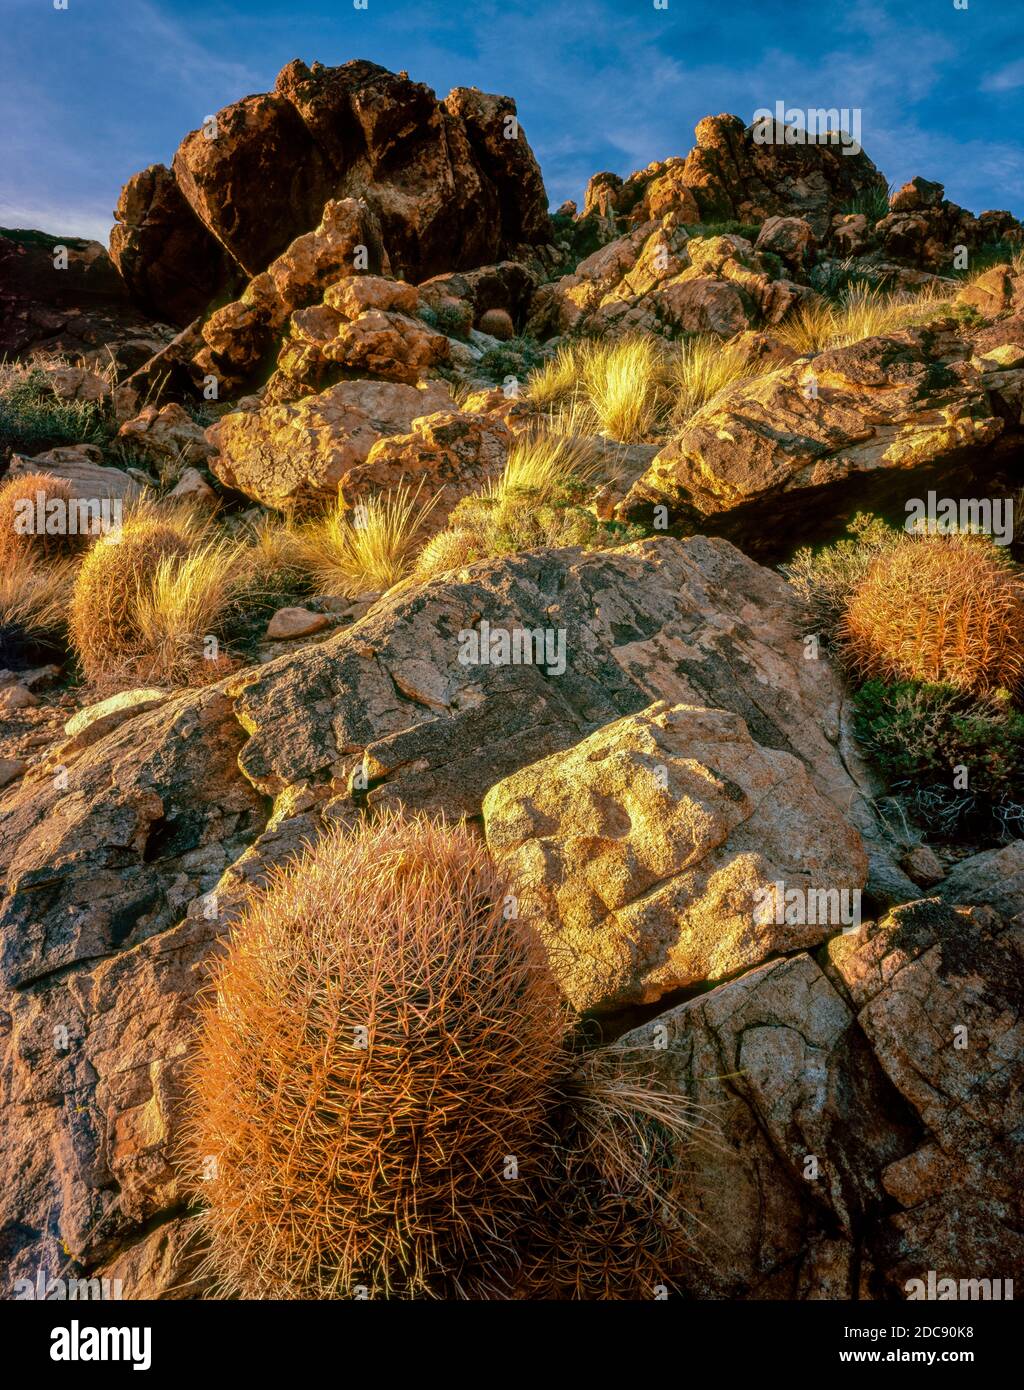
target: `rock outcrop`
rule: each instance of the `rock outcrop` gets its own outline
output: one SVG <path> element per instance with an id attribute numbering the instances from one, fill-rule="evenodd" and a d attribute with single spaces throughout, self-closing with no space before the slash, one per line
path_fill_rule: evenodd
<path id="1" fill-rule="evenodd" d="M 382 437 L 371 448 L 364 463 L 353 466 L 338 480 L 338 495 L 348 507 L 403 486 L 434 503 L 419 532 L 424 539 L 443 528 L 459 499 L 486 489 L 501 476 L 513 435 L 503 420 L 496 415 L 444 410 L 416 419 L 410 432 Z"/>
<path id="2" fill-rule="evenodd" d="M 544 184 L 510 99 L 458 87 L 441 103 L 428 87 L 362 59 L 331 67 L 294 61 L 281 70 L 272 93 L 246 97 L 228 106 L 183 139 L 169 171 L 159 165 L 130 179 L 119 202 L 110 251 L 137 301 L 181 327 L 234 280 L 255 278 L 294 241 L 317 225 L 329 200 L 363 199 L 380 224 L 393 273 L 414 282 L 439 273 L 498 262 L 523 245 L 550 241 Z"/>
<path id="3" fill-rule="evenodd" d="M 72 237 L 62 238 L 40 232 L 0 230 L 0 359 L 27 356 L 36 352 L 83 359 L 101 371 L 108 369 L 112 358 L 123 373 L 134 370 L 160 350 L 174 334 L 165 323 L 154 323 L 131 300 L 112 261 L 101 244 Z M 67 253 L 64 265 L 61 248 Z"/>
<path id="4" fill-rule="evenodd" d="M 670 334 L 713 333 L 727 338 L 751 327 L 777 323 L 800 301 L 816 297 L 809 287 L 786 278 L 780 257 L 756 251 L 748 239 L 735 235 L 690 238 L 671 212 L 658 223 L 648 222 L 597 250 L 566 276 L 540 287 L 533 296 L 528 331 L 540 337 L 573 332 L 613 336 L 641 332 Z"/>
<path id="5" fill-rule="evenodd" d="M 790 810 L 757 874 L 825 871 L 860 883 L 874 819 L 846 745 L 843 689 L 826 661 L 805 661 L 787 585 L 721 540 L 661 538 L 611 552 L 545 551 L 474 565 L 458 577 L 395 591 L 353 626 L 202 689 L 168 697 L 154 690 L 93 717 L 26 770 L 0 799 L 0 860 L 6 889 L 0 913 L 0 1133 L 8 1181 L 0 1197 L 0 1232 L 9 1280 L 58 1269 L 126 1278 L 126 1298 L 202 1296 L 174 1154 L 182 1120 L 182 1077 L 194 1002 L 209 962 L 252 885 L 325 828 L 385 805 L 473 816 L 548 757 L 581 760 L 628 729 L 672 743 L 659 753 L 671 784 L 689 787 L 695 830 L 714 806 L 736 867 L 758 798 L 772 793 Z M 840 954 L 825 972 L 801 954 L 786 955 L 683 1006 L 682 1026 L 653 1064 L 726 1103 L 727 1154 L 701 1158 L 705 1217 L 728 1200 L 713 1268 L 692 1273 L 694 1290 L 811 1295 L 822 1286 L 847 1296 L 861 1222 L 878 1209 L 880 1176 L 922 1146 L 917 1095 L 879 1041 L 880 1070 L 857 1032 L 838 972 L 874 998 L 892 970 L 870 973 Z M 906 969 L 989 973 L 989 956 L 944 952 L 950 921 L 974 920 L 942 908 L 941 941 Z M 519 644 L 524 660 L 502 660 L 501 636 L 539 632 L 541 647 Z M 734 938 L 734 947 L 708 964 L 738 970 L 757 954 Z M 811 1150 L 825 1173 L 814 1192 L 794 1173 Z M 782 952 L 821 938 L 798 930 L 768 946 Z M 679 724 L 648 709 L 659 701 L 685 706 Z M 651 997 L 655 968 L 629 997 Z M 700 830 L 710 869 L 715 831 Z M 697 1049 L 697 1015 L 713 1033 Z M 996 986 L 1012 984 L 1001 953 Z"/>
<path id="6" fill-rule="evenodd" d="M 624 179 L 605 171 L 591 177 L 578 221 L 605 241 L 671 211 L 683 225 L 737 222 L 748 225 L 761 224 L 773 216 L 806 219 L 817 238 L 824 240 L 834 217 L 857 198 L 886 188 L 884 177 L 863 152 L 845 154 L 839 142 L 786 143 L 787 127 L 770 124 L 757 132 L 732 114 L 705 117 L 695 128 L 696 143 L 687 156 L 654 163 Z"/>
<path id="7" fill-rule="evenodd" d="M 940 321 L 822 352 L 726 390 L 696 414 L 662 450 L 619 507 L 621 517 L 652 519 L 656 505 L 665 508 L 669 525 L 730 537 L 754 554 L 769 559 L 801 539 L 814 540 L 837 534 L 856 509 L 902 513 L 906 498 L 926 495 L 922 489 L 954 481 L 962 489 L 965 466 L 976 482 L 998 464 L 997 443 L 1011 449 L 1020 432 L 1022 372 L 1016 362 L 978 361 L 951 321 Z"/>
<path id="8" fill-rule="evenodd" d="M 351 469 L 363 463 L 381 436 L 407 433 L 415 419 L 452 405 L 445 385 L 435 382 L 422 387 L 382 381 L 349 381 L 293 403 L 284 403 L 225 414 L 205 432 L 216 453 L 209 462 L 211 470 L 222 483 L 268 507 L 282 509 L 335 497 L 339 480 Z"/>
<path id="9" fill-rule="evenodd" d="M 985 211 L 976 217 L 944 197 L 944 185 L 915 177 L 891 195 L 888 212 L 872 224 L 862 213 L 834 216 L 828 242 L 841 255 L 855 257 L 851 267 L 869 276 L 890 265 L 913 267 L 917 272 L 928 271 L 949 276 L 955 268 L 964 269 L 970 266 L 971 255 L 983 246 L 1006 240 L 1024 241 L 1024 227 L 1006 211 Z"/>
<path id="10" fill-rule="evenodd" d="M 716 1119 L 721 1139 L 682 1161 L 692 1255 L 678 1275 L 684 1292 L 697 1298 L 907 1298 L 909 1281 L 939 1270 L 941 1277 L 1019 1280 L 1024 1270 L 1020 1190 L 1015 1181 L 1014 1135 L 1021 1123 L 1021 1004 L 1024 997 L 1024 932 L 988 909 L 956 909 L 920 900 L 857 932 L 834 936 L 820 964 L 806 953 L 769 963 L 651 1020 L 621 1039 L 621 1045 L 648 1056 L 654 1073 Z"/>

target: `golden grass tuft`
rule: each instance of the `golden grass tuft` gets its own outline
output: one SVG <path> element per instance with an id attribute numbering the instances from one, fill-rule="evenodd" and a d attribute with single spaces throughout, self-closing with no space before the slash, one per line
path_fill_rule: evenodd
<path id="1" fill-rule="evenodd" d="M 625 443 L 641 442 L 649 438 L 656 428 L 661 408 L 660 399 L 664 365 L 664 347 L 650 335 L 640 335 L 611 342 L 598 341 L 591 343 L 583 361 L 583 377 L 585 391 L 597 419 L 600 432 L 615 440 Z"/>
<path id="2" fill-rule="evenodd" d="M 339 504 L 324 516 L 307 524 L 299 534 L 303 561 L 312 576 L 317 592 L 323 595 L 351 598 L 391 588 L 409 573 L 424 522 L 440 498 L 440 493 L 423 503 L 418 503 L 419 489 L 412 491 L 403 484 L 389 493 L 377 496 L 350 510 Z"/>
<path id="3" fill-rule="evenodd" d="M 676 352 L 669 357 L 667 365 L 667 387 L 671 400 L 670 420 L 674 427 L 681 427 L 699 410 L 722 391 L 738 382 L 751 379 L 773 369 L 777 364 L 767 361 L 753 363 L 737 350 L 726 345 L 715 335 L 701 334 L 684 341 Z"/>
<path id="4" fill-rule="evenodd" d="M 13 560 L 7 559 L 0 566 L 0 649 L 14 648 L 21 640 L 60 636 L 66 628 L 68 613 L 68 595 L 74 581 L 75 563 L 69 560 L 41 563 L 34 555 Z"/>
<path id="5" fill-rule="evenodd" d="M 510 447 L 503 472 L 491 492 L 503 499 L 508 499 L 514 494 L 529 494 L 533 503 L 540 504 L 564 492 L 568 487 L 585 482 L 598 471 L 599 461 L 586 441 L 544 430 L 529 430 L 518 435 Z"/>
<path id="6" fill-rule="evenodd" d="M 655 431 L 661 413 L 664 370 L 664 346 L 651 335 L 639 334 L 616 340 L 582 339 L 561 345 L 552 358 L 531 373 L 527 383 L 527 395 L 534 404 L 553 413 L 569 414 L 574 433 L 601 433 L 621 443 L 645 441 Z"/>
<path id="7" fill-rule="evenodd" d="M 311 584 L 307 550 L 291 519 L 268 515 L 246 530 L 240 537 L 242 544 L 238 558 L 237 590 L 241 606 L 265 607 L 306 591 Z"/>
<path id="8" fill-rule="evenodd" d="M 160 558 L 139 593 L 134 615 L 139 647 L 134 663 L 136 678 L 146 682 L 158 680 L 174 685 L 200 683 L 224 673 L 227 661 L 209 644 L 231 607 L 238 588 L 243 552 L 237 544 L 226 540 L 208 540 L 183 555 L 167 553 Z"/>
<path id="9" fill-rule="evenodd" d="M 539 408 L 545 409 L 567 402 L 579 393 L 583 383 L 584 372 L 583 363 L 588 346 L 584 339 L 562 343 L 551 357 L 530 372 L 527 383 L 527 396 Z"/>
<path id="10" fill-rule="evenodd" d="M 839 303 L 824 299 L 804 303 L 774 331 L 778 339 L 803 355 L 811 355 L 830 349 L 840 348 L 870 337 L 891 334 L 934 317 L 949 302 L 949 293 L 940 287 L 929 286 L 915 294 L 893 294 L 864 286 L 857 286 L 845 294 Z"/>
<path id="11" fill-rule="evenodd" d="M 978 695 L 999 688 L 1020 691 L 1024 682 L 1024 572 L 1004 556 L 990 540 L 977 535 L 911 536 L 878 554 L 853 592 L 838 630 L 847 663 L 861 678 L 908 679 L 947 684 Z"/>
<path id="12" fill-rule="evenodd" d="M 220 1291 L 248 1298 L 352 1298 L 361 1285 L 373 1296 L 460 1296 L 472 1289 L 499 1294 L 512 1270 L 516 1231 L 531 1212 L 552 1139 L 548 1119 L 564 1068 L 562 1005 L 531 940 L 503 911 L 507 888 L 478 839 L 468 829 L 422 818 L 407 821 L 390 816 L 327 837 L 253 899 L 236 927 L 204 1008 L 190 1081 L 193 1103 L 187 1153 L 196 1193 L 209 1203 L 202 1224 Z"/>

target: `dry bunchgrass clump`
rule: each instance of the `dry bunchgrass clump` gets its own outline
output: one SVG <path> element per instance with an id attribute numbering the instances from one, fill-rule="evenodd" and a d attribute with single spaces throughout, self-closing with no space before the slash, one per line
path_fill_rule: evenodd
<path id="1" fill-rule="evenodd" d="M 645 440 L 655 432 L 663 409 L 665 362 L 664 346 L 652 336 L 640 334 L 618 340 L 582 339 L 561 346 L 553 357 L 530 374 L 527 385 L 527 396 L 538 408 L 571 418 L 574 434 L 601 434 L 626 444 Z M 563 425 L 558 432 L 567 432 Z"/>
<path id="2" fill-rule="evenodd" d="M 127 680 L 165 680 L 174 684 L 194 678 L 201 669 L 202 642 L 223 615 L 230 599 L 228 576 L 237 548 L 209 540 L 190 519 L 169 512 L 164 520 L 146 506 L 132 512 L 121 528 L 101 538 L 86 555 L 74 584 L 70 607 L 70 635 L 85 678 L 96 685 L 115 685 Z"/>
<path id="3" fill-rule="evenodd" d="M 591 341 L 583 363 L 584 389 L 596 416 L 600 433 L 624 443 L 640 442 L 649 438 L 655 430 L 659 418 L 661 390 L 664 368 L 664 349 L 651 335 L 639 335 L 614 342 Z"/>
<path id="4" fill-rule="evenodd" d="M 539 407 L 545 409 L 565 403 L 577 395 L 581 388 L 584 369 L 583 365 L 587 347 L 585 340 L 563 342 L 553 355 L 530 373 L 527 385 L 527 393 L 530 400 Z"/>
<path id="5" fill-rule="evenodd" d="M 583 483 L 593 476 L 598 468 L 598 460 L 587 443 L 565 435 L 543 431 L 529 430 L 518 435 L 510 447 L 503 472 L 493 491 L 504 499 L 517 495 L 527 494 L 535 504 L 541 504 L 564 492 L 566 488 Z"/>
<path id="6" fill-rule="evenodd" d="M 0 563 L 21 562 L 31 553 L 38 558 L 52 558 L 74 554 L 88 543 L 88 535 L 68 534 L 68 518 L 75 496 L 71 483 L 67 479 L 46 473 L 34 473 L 8 480 L 0 489 Z M 47 528 L 47 521 L 56 522 L 51 533 Z M 50 502 L 58 505 L 54 508 L 48 510 Z"/>
<path id="7" fill-rule="evenodd" d="M 780 340 L 803 355 L 816 354 L 825 350 L 844 347 L 867 338 L 894 333 L 935 316 L 948 300 L 945 289 L 929 286 L 915 294 L 889 293 L 859 284 L 844 294 L 838 304 L 825 298 L 803 303 L 774 333 Z"/>
<path id="8" fill-rule="evenodd" d="M 1024 573 L 982 536 L 956 535 L 911 536 L 878 554 L 851 595 L 838 631 L 848 664 L 862 679 L 913 680 L 947 684 L 961 690 L 982 694 L 1000 687 L 1019 692 L 1024 681 Z"/>
<path id="9" fill-rule="evenodd" d="M 164 554 L 140 589 L 133 618 L 138 635 L 138 651 L 132 666 L 138 679 L 145 681 L 159 680 L 176 686 L 214 679 L 226 670 L 226 659 L 217 651 L 211 660 L 210 638 L 216 635 L 234 601 L 239 586 L 243 549 L 230 541 L 210 539 L 185 554 Z"/>
<path id="10" fill-rule="evenodd" d="M 307 524 L 300 534 L 302 560 L 313 579 L 316 590 L 322 595 L 355 598 L 365 594 L 389 589 L 406 576 L 410 568 L 424 523 L 439 499 L 440 493 L 420 504 L 418 492 L 401 485 L 391 492 L 373 498 L 350 510 L 340 503 L 324 516 Z"/>
<path id="11" fill-rule="evenodd" d="M 753 363 L 740 352 L 726 345 L 715 335 L 703 334 L 687 339 L 667 361 L 668 390 L 671 400 L 671 423 L 677 427 L 682 426 L 703 406 L 727 387 L 770 371 L 775 364 L 767 360 L 763 364 Z"/>
<path id="12" fill-rule="evenodd" d="M 17 666 L 27 645 L 42 641 L 57 642 L 63 639 L 67 625 L 68 594 L 74 581 L 74 562 L 66 559 L 42 563 L 32 554 L 25 557 L 7 558 L 0 565 L 0 666 Z"/>
<path id="13" fill-rule="evenodd" d="M 308 592 L 313 585 L 308 563 L 308 552 L 292 520 L 268 515 L 257 524 L 246 528 L 240 537 L 242 544 L 238 557 L 236 601 L 240 609 L 262 611 L 279 607 L 290 599 Z"/>
<path id="14" fill-rule="evenodd" d="M 506 887 L 480 842 L 464 827 L 390 817 L 331 835 L 254 899 L 233 934 L 205 1008 L 191 1077 L 194 1111 L 188 1148 L 198 1190 L 209 1204 L 203 1219 L 212 1269 L 223 1291 L 244 1297 L 349 1298 L 363 1285 L 373 1296 L 460 1296 L 474 1289 L 496 1293 L 512 1271 L 516 1231 L 532 1212 L 550 1145 L 549 1115 L 566 1062 L 561 1043 L 565 1019 L 554 985 L 519 925 L 504 914 Z"/>

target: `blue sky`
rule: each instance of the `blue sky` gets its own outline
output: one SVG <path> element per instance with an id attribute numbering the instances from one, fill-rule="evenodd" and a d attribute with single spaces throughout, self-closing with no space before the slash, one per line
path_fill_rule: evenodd
<path id="1" fill-rule="evenodd" d="M 944 0 L 667 0 L 667 10 L 648 0 L 369 0 L 365 11 L 346 0 L 71 0 L 62 11 L 51 0 L 0 0 L 0 224 L 106 238 L 120 185 L 135 169 L 170 160 L 181 137 L 208 113 L 244 95 L 269 89 L 280 66 L 294 57 L 331 64 L 362 56 L 426 82 L 442 96 L 455 84 L 512 94 L 543 171 L 552 205 L 581 196 L 590 173 L 607 168 L 624 175 L 651 161 L 690 150 L 694 123 L 705 114 L 731 111 L 749 122 L 757 107 L 860 107 L 864 149 L 893 183 L 918 174 L 944 182 L 948 196 L 971 209 L 1007 208 L 1024 217 L 1024 4 L 1019 0 L 969 0 L 965 11 Z"/>

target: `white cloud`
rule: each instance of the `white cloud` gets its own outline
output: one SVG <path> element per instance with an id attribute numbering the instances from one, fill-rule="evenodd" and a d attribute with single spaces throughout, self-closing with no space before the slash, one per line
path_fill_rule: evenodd
<path id="1" fill-rule="evenodd" d="M 981 83 L 981 91 L 1002 92 L 1012 90 L 1024 85 L 1024 59 L 1019 59 L 986 76 Z"/>

